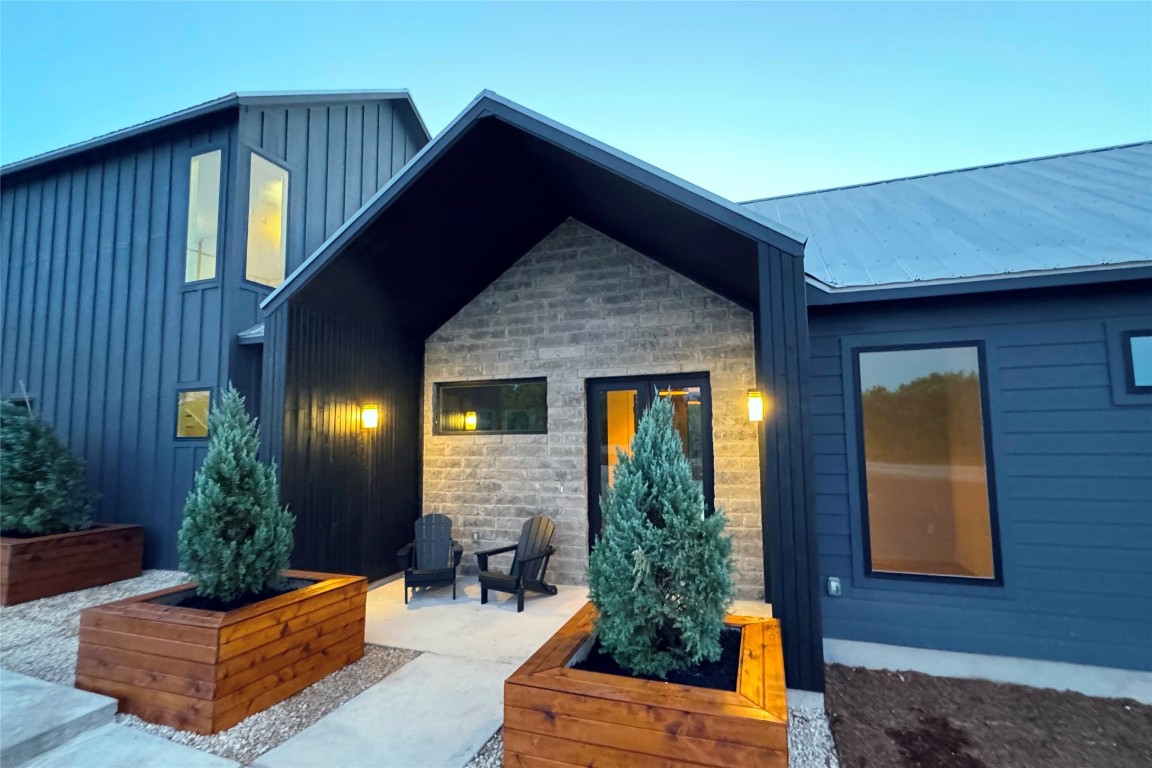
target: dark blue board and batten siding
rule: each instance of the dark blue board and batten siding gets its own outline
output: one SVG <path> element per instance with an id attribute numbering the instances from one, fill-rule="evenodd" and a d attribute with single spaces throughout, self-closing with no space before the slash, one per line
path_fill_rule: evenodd
<path id="1" fill-rule="evenodd" d="M 236 141 L 234 115 L 158 133 L 124 146 L 6 175 L 1 189 L 3 330 L 0 345 L 0 395 L 19 396 L 24 388 L 74 452 L 86 460 L 90 486 L 101 494 L 97 515 L 100 520 L 147 525 L 147 565 L 175 564 L 175 532 L 194 472 L 205 456 L 205 442 L 175 440 L 176 390 L 218 385 L 221 353 L 221 280 L 184 286 L 184 234 L 187 212 L 188 161 L 193 152 L 222 147 L 227 158 Z"/>
<path id="2" fill-rule="evenodd" d="M 1110 383 L 1108 320 L 1143 317 L 1152 325 L 1152 285 L 1146 281 L 1125 286 L 1025 292 L 990 298 L 968 297 L 811 310 L 811 395 L 821 574 L 842 579 L 843 597 L 823 597 L 825 637 L 1144 670 L 1152 667 L 1152 405 L 1115 406 Z M 897 581 L 865 576 L 860 531 L 860 488 L 851 361 L 853 347 L 977 340 L 985 342 L 991 433 L 1003 568 L 1003 587 Z"/>

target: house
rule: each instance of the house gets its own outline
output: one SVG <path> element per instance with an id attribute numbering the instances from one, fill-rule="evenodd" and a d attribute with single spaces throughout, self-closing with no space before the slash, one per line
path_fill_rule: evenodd
<path id="1" fill-rule="evenodd" d="M 298 515 L 296 565 L 387 576 L 419 513 L 448 512 L 469 551 L 513 539 L 524 517 L 543 510 L 557 522 L 555 580 L 580 584 L 599 521 L 599 498 L 644 406 L 656 396 L 672 399 L 685 452 L 710 504 L 730 517 L 740 596 L 768 600 L 782 623 L 788 684 L 820 691 L 824 658 L 879 665 L 894 653 L 924 666 L 975 659 L 1007 680 L 1152 680 L 1152 171 L 1152 144 L 1142 144 L 735 205 L 487 91 L 430 142 L 406 94 L 382 94 L 239 95 L 207 114 L 183 114 L 3 168 L 4 396 L 32 397 L 82 456 L 104 497 L 102 516 L 150 526 L 153 564 L 172 567 L 181 503 L 205 446 L 205 396 L 231 378 L 260 414 L 266 451 L 281 465 L 281 498 Z M 213 140 L 222 143 L 219 249 L 207 254 L 191 209 L 212 208 L 214 185 L 200 183 Z M 183 136 L 159 161 L 138 161 L 136 151 Z M 209 269 L 221 275 L 203 297 L 188 276 Z M 202 119 L 217 121 L 219 133 L 188 140 Z"/>

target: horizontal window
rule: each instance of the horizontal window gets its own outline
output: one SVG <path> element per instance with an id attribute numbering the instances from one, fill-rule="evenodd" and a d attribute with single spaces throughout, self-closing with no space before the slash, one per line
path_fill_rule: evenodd
<path id="1" fill-rule="evenodd" d="M 434 430 L 437 434 L 496 433 L 547 433 L 547 379 L 527 379 L 486 382 L 456 383 L 436 384 Z"/>
<path id="2" fill-rule="evenodd" d="M 997 578 L 994 510 L 990 490 L 981 348 L 975 345 L 857 351 L 856 355 L 857 391 L 862 447 L 865 534 L 868 570 L 873 574 L 993 580 Z"/>
<path id="3" fill-rule="evenodd" d="M 1133 394 L 1152 394 L 1152 329 L 1142 331 L 1130 331 L 1123 334 L 1122 352 L 1124 356 L 1127 390 Z"/>
<path id="4" fill-rule="evenodd" d="M 287 230 L 288 171 L 253 153 L 251 157 L 247 238 L 246 280 L 273 287 L 279 286 L 285 277 Z"/>
<path id="5" fill-rule="evenodd" d="M 186 246 L 186 267 L 185 282 L 213 279 L 216 274 L 221 177 L 221 150 L 216 150 L 193 156 L 190 161 L 190 172 Z"/>
<path id="6" fill-rule="evenodd" d="M 211 390 L 190 390 L 178 392 L 176 438 L 204 438 L 208 436 L 208 418 L 210 403 Z"/>

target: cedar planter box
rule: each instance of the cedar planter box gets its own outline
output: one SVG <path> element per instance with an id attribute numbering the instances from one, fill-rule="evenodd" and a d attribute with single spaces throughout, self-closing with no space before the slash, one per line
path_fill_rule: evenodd
<path id="1" fill-rule="evenodd" d="M 504 766 L 575 765 L 669 766 L 673 765 L 776 768 L 788 768 L 787 716 L 779 627 L 776 620 L 729 616 L 726 625 L 742 627 L 737 691 L 725 691 L 605 674 L 569 668 L 572 657 L 591 643 L 596 609 L 590 602 L 505 682 Z"/>
<path id="2" fill-rule="evenodd" d="M 58 594 L 98 586 L 138 576 L 142 572 L 143 527 L 134 525 L 98 524 L 88 530 L 24 538 L 0 537 L 0 605 L 11 605 Z"/>
<path id="3" fill-rule="evenodd" d="M 302 588 L 231 611 L 211 611 L 164 604 L 195 588 L 195 582 L 83 610 L 81 614 L 76 687 L 118 698 L 120 711 L 131 713 L 149 721 L 203 734 L 215 733 L 281 701 L 363 656 L 367 582 L 365 577 L 286 570 L 285 577 L 312 582 Z"/>

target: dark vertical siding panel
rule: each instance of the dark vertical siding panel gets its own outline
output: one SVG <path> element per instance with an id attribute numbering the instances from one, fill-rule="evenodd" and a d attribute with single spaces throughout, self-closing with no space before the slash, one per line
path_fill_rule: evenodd
<path id="1" fill-rule="evenodd" d="M 63 253 L 62 277 L 61 281 L 62 289 L 57 306 L 59 322 L 58 360 L 53 398 L 55 405 L 55 426 L 62 439 L 68 443 L 72 443 L 73 383 L 76 375 L 75 360 L 77 351 L 78 313 L 81 292 L 80 275 L 84 254 L 82 248 L 85 202 L 85 174 L 77 169 L 67 174 L 63 183 L 67 184 L 67 227 L 58 253 Z"/>
<path id="2" fill-rule="evenodd" d="M 810 447 L 807 443 L 804 411 L 806 371 L 800 364 L 798 355 L 807 354 L 802 261 L 761 243 L 758 252 L 760 304 L 756 319 L 757 376 L 771 406 L 761 427 L 762 505 L 767 591 L 781 624 L 787 684 L 791 687 L 815 690 L 823 690 L 823 665 L 819 611 L 815 600 L 817 576 L 815 553 Z"/>
<path id="3" fill-rule="evenodd" d="M 53 252 L 56 229 L 55 225 L 57 196 L 59 185 L 57 177 L 46 180 L 43 188 L 39 224 L 39 239 L 36 254 L 36 275 L 32 333 L 28 367 L 30 379 L 36 382 L 35 388 L 43 406 L 50 414 L 54 403 L 50 402 L 46 391 L 47 357 L 47 332 L 52 309 L 50 304 L 52 283 L 54 277 Z"/>
<path id="4" fill-rule="evenodd" d="M 394 555 L 418 507 L 419 414 L 421 342 L 387 331 L 384 324 L 367 319 L 355 320 L 294 308 L 290 311 L 290 335 L 266 340 L 269 345 L 284 342 L 285 354 L 282 498 L 297 515 L 298 537 L 294 563 L 300 567 L 364 574 L 374 579 L 395 571 Z M 381 408 L 381 427 L 366 432 L 359 426 L 359 407 L 371 401 Z M 275 335 L 285 330 L 283 320 L 275 322 Z"/>
<path id="5" fill-rule="evenodd" d="M 359 196 L 361 205 L 369 199 L 387 181 L 380 179 L 378 170 L 379 140 L 379 111 L 377 105 L 369 104 L 362 108 L 363 118 L 363 126 L 362 130 L 363 148 L 360 173 L 361 185 Z"/>
<path id="6" fill-rule="evenodd" d="M 265 152 L 277 158 L 287 159 L 287 131 L 288 111 L 283 109 L 262 111 L 263 121 L 260 145 Z"/>
<path id="7" fill-rule="evenodd" d="M 398 111 L 392 106 L 392 158 L 390 164 L 390 176 L 399 172 L 407 160 L 408 138 L 405 123 Z"/>
<path id="8" fill-rule="evenodd" d="M 305 253 L 312 253 L 326 238 L 326 231 L 325 213 L 327 192 L 328 109 L 310 109 L 308 122 L 306 178 L 305 229 Z"/>
<path id="9" fill-rule="evenodd" d="M 325 223 L 324 234 L 325 238 L 341 226 L 344 221 L 344 194 L 345 188 L 344 177 L 347 133 L 346 119 L 347 109 L 343 107 L 333 107 L 328 109 L 328 130 L 326 160 L 327 164 L 326 197 L 324 219 Z"/>
<path id="10" fill-rule="evenodd" d="M 19 265 L 16 248 L 17 219 L 23 212 L 17 209 L 16 202 L 20 192 L 4 185 L 0 190 L 0 225 L 3 239 L 0 243 L 0 280 L 4 280 L 0 288 L 0 312 L 4 322 L 0 330 L 0 395 L 10 394 L 14 388 L 15 363 L 14 338 L 17 327 L 16 314 L 19 308 L 19 303 L 14 291 L 14 281 Z"/>
<path id="11" fill-rule="evenodd" d="M 308 174 L 309 162 L 309 147 L 308 143 L 309 131 L 309 110 L 296 108 L 288 111 L 286 121 L 286 159 L 295 171 L 294 177 L 290 179 L 289 189 L 290 207 L 288 227 L 289 233 L 289 271 L 294 270 L 313 251 L 309 247 L 307 227 L 307 199 L 310 187 Z"/>
<path id="12" fill-rule="evenodd" d="M 127 513 L 120 509 L 124 503 L 120 495 L 121 480 L 132 480 L 123 476 L 122 467 L 132 465 L 121 452 L 121 440 L 125 426 L 123 421 L 126 404 L 124 400 L 127 390 L 125 379 L 125 367 L 128 356 L 127 349 L 128 294 L 132 280 L 131 249 L 134 232 L 137 154 L 120 161 L 111 263 L 111 287 L 112 297 L 109 320 L 109 339 L 115 339 L 116 343 L 110 343 L 106 370 L 103 433 L 103 468 L 101 484 L 105 495 L 103 501 L 105 511 L 118 517 Z"/>
<path id="13" fill-rule="evenodd" d="M 347 221 L 361 206 L 362 162 L 364 151 L 364 136 L 363 132 L 364 114 L 364 106 L 349 106 L 346 111 L 346 137 L 343 174 L 344 180 L 343 203 L 343 220 Z"/>
<path id="14" fill-rule="evenodd" d="M 380 187 L 394 175 L 393 156 L 394 137 L 396 133 L 395 119 L 395 109 L 391 103 L 386 102 L 378 104 L 378 148 L 377 157 L 378 179 Z"/>
<path id="15" fill-rule="evenodd" d="M 39 382 L 33 378 L 31 368 L 32 338 L 36 314 L 35 295 L 37 272 L 37 253 L 41 236 L 39 229 L 40 214 L 43 203 L 44 182 L 40 181 L 30 187 L 27 212 L 25 221 L 24 248 L 21 258 L 20 304 L 22 317 L 19 322 L 17 337 L 17 385 L 22 381 L 32 395 L 38 395 Z"/>
<path id="16" fill-rule="evenodd" d="M 48 306 L 53 307 L 48 314 L 48 325 L 44 343 L 44 372 L 41 377 L 44 381 L 44 400 L 52 412 L 56 433 L 64 435 L 62 440 L 67 440 L 67 428 L 66 413 L 61 414 L 59 391 L 61 369 L 64 363 L 62 349 L 66 339 L 62 329 L 69 309 L 66 300 L 70 261 L 68 257 L 68 239 L 71 227 L 71 175 L 61 175 L 56 183 L 55 220 L 52 224 L 52 252 L 50 257 L 51 287 L 48 291 Z"/>
<path id="17" fill-rule="evenodd" d="M 104 492 L 103 470 L 106 459 L 102 442 L 106 436 L 106 402 L 109 372 L 110 335 L 115 268 L 115 238 L 116 216 L 119 203 L 120 164 L 114 161 L 103 163 L 102 187 L 98 217 L 98 237 L 94 253 L 97 266 L 96 279 L 93 288 L 96 298 L 90 343 L 92 344 L 91 377 L 88 399 L 87 450 L 89 477 Z M 101 510 L 107 509 L 106 500 L 102 500 Z"/>

